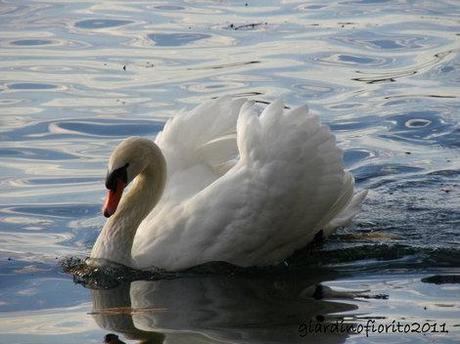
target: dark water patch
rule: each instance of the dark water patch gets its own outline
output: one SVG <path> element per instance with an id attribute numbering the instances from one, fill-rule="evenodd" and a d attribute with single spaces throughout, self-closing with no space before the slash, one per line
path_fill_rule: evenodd
<path id="1" fill-rule="evenodd" d="M 400 174 L 405 174 L 419 172 L 423 170 L 423 168 L 398 164 L 375 164 L 373 165 L 369 165 L 356 168 L 352 172 L 355 177 L 356 182 L 359 183 L 367 182 L 375 178 L 386 176 L 394 176 Z"/>
<path id="2" fill-rule="evenodd" d="M 0 157 L 12 159 L 39 160 L 44 160 L 42 161 L 51 160 L 67 160 L 76 159 L 77 157 L 71 154 L 57 151 L 49 149 L 50 150 L 35 148 L 29 148 L 19 147 L 15 148 L 11 147 L 12 148 L 0 148 Z"/>
<path id="3" fill-rule="evenodd" d="M 459 201 L 460 182 L 458 176 L 448 173 L 446 174 L 417 173 L 408 175 L 389 175 L 368 184 L 365 186 L 373 190 L 368 197 L 358 218 L 365 221 L 355 221 L 353 233 L 370 232 L 380 232 L 384 237 L 377 237 L 375 243 L 382 243 L 389 242 L 407 245 L 424 250 L 429 248 L 435 250 L 439 249 L 447 255 L 450 249 L 452 261 L 451 267 L 460 261 L 454 255 L 457 243 L 453 236 L 459 236 L 460 211 L 457 205 Z M 433 257 L 433 261 L 425 261 L 427 266 L 435 265 L 438 258 L 440 266 L 446 263 L 445 257 Z M 341 236 L 335 244 L 340 247 L 348 241 L 348 245 L 355 245 L 356 241 L 349 241 Z M 371 242 L 370 238 L 362 238 L 367 241 Z M 333 243 L 329 241 L 326 246 Z"/>
<path id="4" fill-rule="evenodd" d="M 431 94 L 412 94 L 410 95 L 401 95 L 387 96 L 383 98 L 386 99 L 392 99 L 411 98 L 433 98 L 450 99 L 454 99 L 459 97 L 452 95 Z M 398 104 L 398 102 L 389 102 L 384 105 L 391 105 Z"/>
<path id="5" fill-rule="evenodd" d="M 349 55 L 339 55 L 339 57 L 338 57 L 340 61 L 349 62 L 356 64 L 370 64 L 375 62 L 375 59 L 374 59 L 367 57 L 361 57 Z"/>
<path id="6" fill-rule="evenodd" d="M 401 43 L 398 43 L 398 41 L 392 40 L 386 39 L 388 40 L 378 40 L 368 41 L 372 44 L 382 49 L 400 49 L 405 47 L 407 46 Z M 411 45 L 412 48 L 416 47 L 418 48 L 421 46 L 419 45 Z"/>
<path id="7" fill-rule="evenodd" d="M 372 55 L 354 54 L 344 54 L 339 52 L 333 53 L 326 52 L 322 52 L 311 55 L 307 57 L 312 62 L 316 64 L 318 63 L 324 65 L 334 65 L 346 67 L 356 67 L 360 66 L 364 68 L 375 67 L 390 67 L 396 65 L 396 58 Z"/>
<path id="8" fill-rule="evenodd" d="M 338 104 L 330 105 L 329 108 L 332 109 L 347 109 L 358 108 L 363 106 L 363 104 L 357 103 L 340 103 L 342 104 Z"/>
<path id="9" fill-rule="evenodd" d="M 455 71 L 456 70 L 454 66 L 442 66 L 440 69 L 441 72 L 444 73 L 450 73 Z"/>
<path id="10" fill-rule="evenodd" d="M 460 284 L 460 275 L 434 275 L 428 277 L 422 278 L 422 282 L 426 283 L 439 284 Z"/>
<path id="11" fill-rule="evenodd" d="M 247 65 L 258 64 L 262 62 L 260 61 L 255 60 L 251 61 L 247 61 L 231 63 L 218 65 L 214 65 L 201 67 L 190 67 L 186 69 L 188 70 L 197 70 L 222 69 L 245 66 Z"/>
<path id="12" fill-rule="evenodd" d="M 129 20 L 106 19 L 87 19 L 89 20 L 85 20 L 79 21 L 75 23 L 75 27 L 81 28 L 84 29 L 100 29 L 116 27 L 126 25 L 134 22 Z"/>
<path id="13" fill-rule="evenodd" d="M 134 123 L 128 121 L 123 123 L 101 123 L 89 122 L 65 121 L 67 122 L 54 123 L 56 127 L 76 133 L 85 135 L 104 136 L 122 136 L 145 135 L 152 134 L 161 130 L 164 124 L 154 121 L 133 121 Z"/>
<path id="14" fill-rule="evenodd" d="M 180 11 L 185 9 L 184 7 L 175 5 L 157 5 L 159 6 L 155 6 L 155 9 L 163 10 L 168 11 Z"/>
<path id="15" fill-rule="evenodd" d="M 190 33 L 174 33 L 166 34 L 156 33 L 154 34 L 148 34 L 148 38 L 155 42 L 156 46 L 181 46 L 189 44 L 193 42 L 197 41 L 211 37 L 212 36 L 208 34 Z"/>
<path id="16" fill-rule="evenodd" d="M 30 185 L 68 185 L 83 184 L 92 183 L 96 182 L 101 181 L 101 178 L 79 177 L 73 177 L 55 178 L 44 177 L 40 178 L 27 178 L 21 179 L 21 184 Z"/>
<path id="17" fill-rule="evenodd" d="M 374 155 L 373 152 L 362 149 L 349 149 L 344 152 L 343 159 L 345 166 L 348 168 L 356 163 L 367 159 Z"/>
<path id="18" fill-rule="evenodd" d="M 316 10 L 328 7 L 328 5 L 326 4 L 317 4 L 307 5 L 303 4 L 305 5 L 301 5 L 296 8 L 297 10 L 306 11 L 312 10 Z"/>
<path id="19" fill-rule="evenodd" d="M 308 250 L 301 250 L 294 255 L 288 262 L 292 265 L 300 266 L 304 264 L 327 262 L 327 266 L 342 271 L 367 271 L 365 272 L 377 271 L 381 273 L 387 269 L 405 269 L 409 270 L 424 269 L 428 266 L 449 267 L 454 267 L 458 266 L 458 255 L 460 252 L 458 249 L 422 247 L 409 244 L 409 245 L 394 243 L 371 243 L 373 244 L 355 245 L 349 247 L 330 250 L 320 250 L 314 251 Z"/>
<path id="20" fill-rule="evenodd" d="M 391 0 L 358 0 L 354 1 L 346 2 L 344 3 L 357 4 L 361 4 L 365 5 L 370 4 L 380 4 L 389 2 Z"/>
<path id="21" fill-rule="evenodd" d="M 379 187 L 387 184 L 386 186 L 390 192 L 398 191 L 403 192 L 408 190 L 412 192 L 417 189 L 425 189 L 428 187 L 432 188 L 436 186 L 440 188 L 450 180 L 450 178 L 442 178 L 445 176 L 441 174 L 425 173 L 427 174 L 418 175 L 418 174 L 411 176 L 411 180 L 404 180 L 402 181 L 395 178 L 392 180 L 387 181 L 390 183 L 383 183 L 372 185 L 375 187 Z"/>
<path id="22" fill-rule="evenodd" d="M 12 41 L 11 43 L 12 45 L 23 46 L 35 46 L 48 45 L 53 43 L 54 42 L 50 40 L 38 39 L 22 39 L 24 40 L 20 40 Z"/>
<path id="23" fill-rule="evenodd" d="M 448 169 L 444 170 L 440 170 L 427 173 L 428 176 L 434 176 L 451 177 L 456 177 L 460 175 L 460 170 L 457 170 Z"/>
<path id="24" fill-rule="evenodd" d="M 11 214 L 34 215 L 51 217 L 68 218 L 76 218 L 92 216 L 96 215 L 100 213 L 100 205 L 78 204 L 42 204 L 38 205 L 18 205 L 9 207 L 5 207 L 0 211 L 3 213 Z"/>
<path id="25" fill-rule="evenodd" d="M 20 90 L 39 90 L 56 89 L 57 87 L 58 86 L 52 84 L 38 83 L 26 82 L 28 83 L 17 83 L 9 84 L 8 87 L 9 89 Z"/>
<path id="26" fill-rule="evenodd" d="M 396 34 L 392 35 L 380 33 L 373 31 L 353 31 L 352 33 L 345 35 L 341 34 L 330 38 L 333 41 L 347 45 L 350 45 L 370 50 L 383 51 L 391 50 L 392 51 L 415 50 L 425 48 L 439 44 L 434 37 L 417 35 L 406 35 Z"/>
<path id="27" fill-rule="evenodd" d="M 218 89 L 227 87 L 227 85 L 223 84 L 215 84 L 211 85 L 206 85 L 205 88 L 208 89 Z"/>

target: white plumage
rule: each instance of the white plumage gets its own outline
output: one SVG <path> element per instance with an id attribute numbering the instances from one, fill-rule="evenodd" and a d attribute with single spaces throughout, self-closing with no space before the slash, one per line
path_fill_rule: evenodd
<path id="1" fill-rule="evenodd" d="M 268 105 L 259 116 L 253 102 L 225 97 L 199 106 L 189 113 L 182 113 L 169 120 L 155 142 L 166 159 L 167 179 L 161 198 L 135 229 L 131 239 L 126 236 L 123 240 L 131 241 L 131 260 L 118 259 L 118 262 L 138 268 L 160 267 L 169 270 L 179 270 L 210 261 L 226 261 L 240 266 L 267 265 L 276 264 L 310 242 L 321 229 L 327 237 L 336 227 L 346 225 L 358 211 L 367 191 L 362 191 L 354 196 L 354 179 L 342 166 L 342 152 L 336 145 L 335 138 L 316 115 L 309 113 L 307 106 L 286 110 L 281 100 Z M 116 249 L 109 241 L 122 239 L 100 233 L 103 237 L 93 250 L 92 257 L 111 259 L 117 261 L 117 254 L 103 253 Z M 110 161 L 118 161 L 120 166 L 131 159 L 115 151 Z M 132 197 L 131 212 L 135 212 L 142 197 Z M 104 227 L 115 227 L 116 215 Z M 123 227 L 130 226 L 129 221 L 124 221 Z"/>

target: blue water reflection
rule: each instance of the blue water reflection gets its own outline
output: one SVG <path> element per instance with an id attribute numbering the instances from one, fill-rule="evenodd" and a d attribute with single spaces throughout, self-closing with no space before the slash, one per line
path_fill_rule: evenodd
<path id="1" fill-rule="evenodd" d="M 54 42 L 49 40 L 35 39 L 25 39 L 23 40 L 18 40 L 11 42 L 11 44 L 21 46 L 35 46 L 52 44 Z"/>
<path id="2" fill-rule="evenodd" d="M 161 34 L 149 34 L 148 36 L 151 40 L 155 42 L 156 45 L 161 46 L 180 46 L 188 44 L 192 42 L 200 40 L 211 37 L 211 36 L 206 34 L 188 33 L 179 33 Z"/>
<path id="3" fill-rule="evenodd" d="M 76 23 L 75 24 L 76 27 L 86 29 L 100 29 L 116 27 L 129 24 L 133 22 L 128 20 L 105 19 L 89 19 L 87 20 L 83 20 Z"/>
<path id="4" fill-rule="evenodd" d="M 44 90 L 57 88 L 57 86 L 56 85 L 41 83 L 28 82 L 26 83 L 16 83 L 10 84 L 9 83 L 8 88 L 14 90 Z"/>

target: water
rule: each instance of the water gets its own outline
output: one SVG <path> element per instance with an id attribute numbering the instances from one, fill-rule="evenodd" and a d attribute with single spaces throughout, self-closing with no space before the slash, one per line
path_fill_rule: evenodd
<path id="1" fill-rule="evenodd" d="M 324 343 L 409 342 L 455 343 L 460 339 L 460 311 L 458 278 L 460 265 L 460 186 L 459 67 L 460 5 L 455 1 L 283 1 L 134 2 L 132 1 L 0 1 L 0 161 L 0 343 L 99 343 L 107 333 L 116 333 L 127 343 L 230 343 L 307 342 L 309 337 Z M 306 103 L 331 126 L 345 152 L 345 162 L 356 177 L 358 187 L 370 189 L 368 200 L 353 226 L 340 231 L 317 249 L 292 259 L 285 270 L 253 275 L 208 273 L 154 281 L 118 281 L 115 288 L 91 290 L 73 282 L 71 276 L 64 274 L 58 260 L 64 257 L 87 255 L 104 221 L 100 213 L 107 159 L 114 146 L 124 137 L 134 135 L 153 137 L 173 113 L 220 95 L 244 96 L 264 103 L 281 96 L 290 107 Z M 449 333 L 372 334 L 368 337 L 351 334 L 302 336 L 301 325 L 313 319 L 317 323 L 333 323 L 336 319 L 363 325 L 371 318 L 384 325 L 394 321 L 445 324 Z M 369 290 L 355 299 L 337 291 Z M 318 284 L 333 290 L 317 296 Z M 365 298 L 380 294 L 389 298 Z"/>

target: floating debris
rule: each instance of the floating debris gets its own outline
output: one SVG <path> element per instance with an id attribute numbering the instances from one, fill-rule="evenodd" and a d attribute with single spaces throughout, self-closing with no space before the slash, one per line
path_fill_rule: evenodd
<path id="1" fill-rule="evenodd" d="M 228 26 L 227 25 L 227 29 L 235 30 L 252 30 L 259 27 L 264 25 L 268 25 L 268 23 L 266 21 L 265 23 L 261 22 L 259 23 L 252 23 L 248 24 L 236 25 L 232 23 Z"/>

